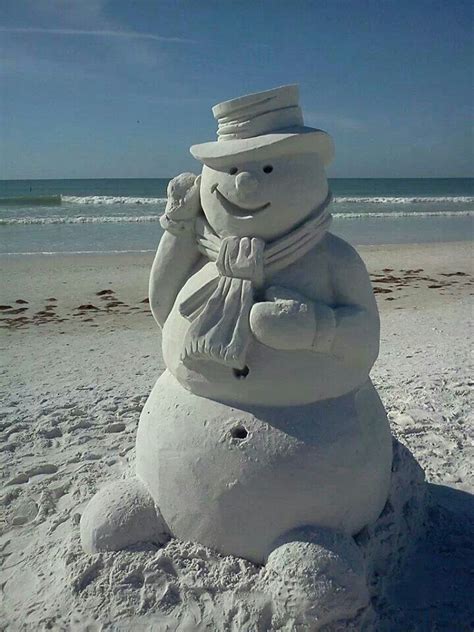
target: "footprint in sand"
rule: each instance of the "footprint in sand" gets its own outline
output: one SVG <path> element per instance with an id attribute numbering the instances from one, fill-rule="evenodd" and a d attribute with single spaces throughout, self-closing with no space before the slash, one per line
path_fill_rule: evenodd
<path id="1" fill-rule="evenodd" d="M 116 422 L 116 423 L 109 424 L 105 429 L 106 433 L 117 433 L 122 432 L 125 430 L 126 426 L 124 423 L 120 422 Z"/>
<path id="2" fill-rule="evenodd" d="M 34 500 L 30 498 L 27 498 L 20 501 L 14 508 L 13 514 L 10 520 L 11 524 L 15 526 L 18 526 L 26 524 L 34 520 L 39 511 L 38 506 Z"/>
<path id="3" fill-rule="evenodd" d="M 87 562 L 84 569 L 77 574 L 71 581 L 73 593 L 77 594 L 81 593 L 86 587 L 97 579 L 103 566 L 103 562 L 100 557 L 91 562 L 92 563 Z"/>
<path id="4" fill-rule="evenodd" d="M 55 465 L 51 464 L 40 464 L 26 471 L 19 474 L 15 477 L 6 483 L 7 486 L 18 484 L 23 484 L 27 483 L 32 477 L 44 474 L 52 474 L 57 473 L 58 469 Z"/>

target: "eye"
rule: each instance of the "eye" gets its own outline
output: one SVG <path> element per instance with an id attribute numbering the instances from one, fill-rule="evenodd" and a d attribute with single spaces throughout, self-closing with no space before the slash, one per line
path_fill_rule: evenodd
<path id="1" fill-rule="evenodd" d="M 264 173 L 268 174 L 272 172 L 273 170 L 273 166 L 271 165 L 267 165 L 263 167 L 263 169 Z"/>
<path id="2" fill-rule="evenodd" d="M 237 173 L 238 169 L 236 167 L 232 167 L 231 169 L 230 167 L 229 174 L 231 175 L 235 175 Z"/>

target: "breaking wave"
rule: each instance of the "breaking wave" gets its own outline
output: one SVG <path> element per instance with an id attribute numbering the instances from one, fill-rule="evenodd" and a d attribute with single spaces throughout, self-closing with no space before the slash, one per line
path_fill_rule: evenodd
<path id="1" fill-rule="evenodd" d="M 128 254 L 147 254 L 156 252 L 156 248 L 154 249 L 125 249 L 121 250 L 117 249 L 107 250 L 95 250 L 57 251 L 37 251 L 15 252 L 0 252 L 0 257 L 39 256 L 37 255 L 51 256 L 55 256 L 59 255 L 64 256 L 87 255 L 112 255 L 121 254 L 119 255 Z"/>
<path id="2" fill-rule="evenodd" d="M 334 203 L 359 203 L 369 204 L 373 203 L 382 204 L 401 204 L 424 203 L 470 203 L 474 202 L 474 197 L 468 196 L 454 196 L 432 197 L 416 196 L 418 197 L 391 197 L 381 196 L 379 197 L 335 197 L 333 200 Z"/>
<path id="3" fill-rule="evenodd" d="M 65 204 L 104 205 L 117 205 L 121 204 L 136 205 L 160 205 L 166 203 L 166 198 L 154 197 L 107 196 L 100 195 L 90 196 L 69 196 L 57 194 L 53 195 L 28 195 L 12 197 L 0 197 L 0 207 L 5 206 L 53 206 Z"/>
<path id="4" fill-rule="evenodd" d="M 154 205 L 166 203 L 166 198 L 146 197 L 111 196 L 105 196 L 97 195 L 95 196 L 62 196 L 62 201 L 66 203 L 97 205 L 116 205 L 114 204 L 145 205 L 150 204 Z"/>
<path id="5" fill-rule="evenodd" d="M 21 206 L 25 205 L 40 206 L 49 206 L 65 204 L 86 205 L 163 205 L 167 202 L 165 197 L 143 197 L 99 195 L 87 196 L 58 195 L 51 195 L 21 196 L 4 198 L 0 198 L 0 206 Z M 474 196 L 448 196 L 434 197 L 426 196 L 404 197 L 372 196 L 366 197 L 336 196 L 332 201 L 337 204 L 395 204 L 432 203 L 474 203 Z"/>
<path id="6" fill-rule="evenodd" d="M 68 224 L 89 224 L 142 223 L 159 222 L 160 215 L 131 216 L 97 216 L 93 217 L 87 216 L 63 217 L 54 216 L 48 217 L 28 217 L 0 219 L 0 225 L 31 225 Z"/>
<path id="7" fill-rule="evenodd" d="M 342 196 L 333 198 L 333 203 L 353 203 L 376 204 L 400 204 L 423 203 L 474 203 L 474 197 L 466 196 L 422 197 L 424 196 L 410 197 L 388 197 L 384 196 L 374 197 L 350 197 Z M 66 203 L 101 205 L 128 204 L 132 205 L 147 204 L 162 204 L 166 203 L 166 198 L 129 197 L 123 196 L 62 196 L 62 201 Z"/>
<path id="8" fill-rule="evenodd" d="M 396 218 L 411 217 L 409 218 L 418 217 L 474 217 L 474 211 L 472 210 L 459 211 L 453 210 L 440 210 L 438 211 L 399 211 L 393 212 L 389 211 L 381 212 L 352 212 L 332 213 L 333 218 L 342 219 L 376 218 L 382 218 L 387 219 Z"/>
<path id="9" fill-rule="evenodd" d="M 0 219 L 0 225 L 41 225 L 64 224 L 109 224 L 132 223 L 146 223 L 159 222 L 160 217 L 159 213 L 154 215 L 130 216 L 84 216 L 62 217 L 58 216 L 42 217 L 24 217 Z M 419 211 L 375 212 L 350 212 L 340 213 L 336 212 L 332 214 L 334 219 L 365 219 L 370 218 L 387 219 L 402 218 L 406 217 L 415 218 L 442 217 L 474 217 L 474 211 L 463 211 L 442 210 L 438 211 Z"/>

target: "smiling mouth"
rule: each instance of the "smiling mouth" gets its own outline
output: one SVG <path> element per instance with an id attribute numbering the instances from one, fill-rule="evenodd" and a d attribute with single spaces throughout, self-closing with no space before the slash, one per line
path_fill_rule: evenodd
<path id="1" fill-rule="evenodd" d="M 230 214 L 234 216 L 243 218 L 250 217 L 263 210 L 269 207 L 271 203 L 269 202 L 260 206 L 253 208 L 247 208 L 241 207 L 229 201 L 218 189 L 218 185 L 214 184 L 211 188 L 211 193 L 216 193 L 217 198 L 221 203 L 225 210 Z"/>

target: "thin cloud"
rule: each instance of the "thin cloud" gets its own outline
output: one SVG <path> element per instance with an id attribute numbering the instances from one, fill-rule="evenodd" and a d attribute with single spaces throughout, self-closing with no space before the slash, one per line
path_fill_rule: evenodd
<path id="1" fill-rule="evenodd" d="M 52 28 L 28 27 L 0 27 L 0 32 L 34 34 L 66 35 L 77 36 L 102 37 L 119 37 L 131 39 L 142 39 L 151 40 L 159 42 L 167 42 L 187 44 L 191 44 L 198 43 L 194 40 L 185 38 L 162 36 L 149 33 L 145 33 L 133 31 L 97 30 L 69 29 L 62 28 L 58 29 Z"/>

